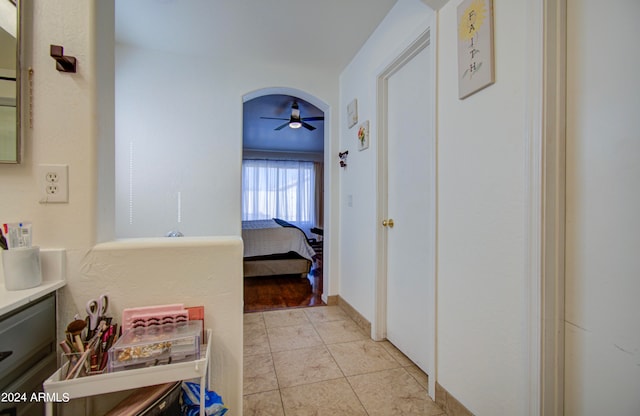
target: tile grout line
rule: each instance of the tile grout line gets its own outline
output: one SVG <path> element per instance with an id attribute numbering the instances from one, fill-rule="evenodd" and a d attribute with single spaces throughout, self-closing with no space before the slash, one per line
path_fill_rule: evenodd
<path id="1" fill-rule="evenodd" d="M 344 379 L 350 387 L 352 392 L 360 404 L 366 416 L 369 416 L 369 412 L 367 408 L 360 397 L 355 390 L 354 387 L 347 376 L 328 346 L 330 345 L 321 337 L 323 344 L 325 348 L 340 371 Z M 333 321 L 323 321 L 326 322 L 352 321 L 355 325 L 355 321 L 352 318 L 345 314 L 346 319 L 341 319 Z M 315 329 L 315 323 L 311 322 L 314 324 Z"/>
<path id="2" fill-rule="evenodd" d="M 367 416 L 369 415 L 368 409 L 367 408 L 358 394 L 355 389 L 348 377 L 345 376 L 345 380 L 346 380 L 357 399 L 359 401 Z"/>
<path id="3" fill-rule="evenodd" d="M 314 329 L 319 336 L 322 342 L 322 345 L 328 353 L 331 358 L 342 375 L 342 377 L 349 386 L 351 391 L 358 401 L 360 403 L 361 407 L 365 413 L 365 416 L 369 416 L 369 412 L 353 387 L 341 366 L 339 364 L 336 358 L 333 354 L 328 346 L 330 345 L 326 341 L 318 332 L 316 324 L 330 322 L 353 321 L 353 319 L 348 316 L 344 319 L 340 319 L 324 321 L 316 321 L 312 320 L 308 313 L 304 312 L 311 323 L 311 324 Z M 338 380 L 341 378 L 337 378 L 333 380 Z"/>
<path id="4" fill-rule="evenodd" d="M 283 415 L 286 416 L 286 414 L 283 397 L 282 396 L 282 390 L 280 385 L 280 381 L 278 377 L 278 374 L 275 367 L 275 363 L 273 355 L 273 352 L 271 344 L 271 339 L 269 335 L 269 328 L 267 328 L 266 319 L 263 312 L 261 312 L 262 318 L 265 328 L 265 332 L 267 336 L 267 340 L 269 345 L 269 354 L 271 359 L 271 363 L 276 380 L 278 394 L 280 398 L 280 402 L 282 407 Z"/>
<path id="5" fill-rule="evenodd" d="M 329 347 L 332 345 L 347 344 L 362 341 L 372 341 L 359 326 L 357 332 L 365 335 L 365 339 L 329 343 L 323 338 L 318 330 L 318 325 L 331 322 L 348 322 L 355 323 L 354 319 L 345 314 L 337 319 L 328 318 L 327 314 L 319 316 L 320 320 L 313 320 L 314 314 L 310 314 L 309 309 L 303 309 L 302 313 L 307 322 L 281 326 L 267 327 L 267 318 L 264 312 L 260 312 L 260 320 L 264 326 L 264 329 L 267 336 L 268 348 L 272 366 L 276 379 L 277 388 L 269 391 L 277 390 L 282 408 L 283 414 L 287 415 L 283 397 L 283 389 L 276 369 L 274 353 L 292 351 L 322 346 L 334 363 L 342 376 L 335 378 L 305 383 L 289 387 L 318 384 L 332 380 L 337 380 L 344 379 L 347 383 L 367 416 L 369 413 L 362 400 L 355 390 L 353 385 L 349 377 L 352 377 L 370 374 L 380 373 L 390 370 L 386 369 L 378 370 L 347 376 Z M 269 334 L 269 329 L 297 326 L 305 326 L 309 324 L 321 342 L 319 345 L 302 347 L 291 350 L 272 351 L 272 338 Z M 407 359 L 410 364 L 405 366 L 406 362 L 395 355 L 395 350 L 401 353 L 393 344 L 389 343 L 392 349 L 391 351 L 387 345 L 373 341 L 375 345 L 379 345 L 381 349 L 401 370 L 413 380 L 428 394 L 428 388 L 423 387 L 418 377 L 418 373 L 414 375 L 413 373 L 406 369 L 413 366 L 418 370 L 423 371 L 407 357 Z M 446 413 L 439 413 L 438 416 L 446 416 Z M 257 392 L 252 394 L 265 393 L 263 392 Z"/>
<path id="6" fill-rule="evenodd" d="M 390 370 L 389 369 L 379 370 L 357 374 L 352 374 L 351 376 L 347 376 L 342 368 L 339 364 L 336 358 L 328 347 L 330 345 L 345 344 L 355 342 L 358 340 L 333 343 L 328 345 L 321 336 L 325 347 L 340 370 L 355 396 L 367 415 L 369 415 L 368 409 L 365 405 L 355 389 L 349 377 L 354 376 L 366 375 L 385 372 Z M 392 354 L 381 344 L 379 344 L 382 349 L 398 366 L 397 368 L 401 370 L 418 384 L 425 392 L 427 394 L 427 389 L 424 389 L 420 383 L 413 374 L 406 370 L 405 366 Z M 357 325 L 352 317 L 346 316 L 348 318 L 334 321 L 329 321 L 327 322 L 350 321 Z M 358 331 L 366 336 L 367 335 L 362 329 L 358 327 Z M 312 321 L 312 323 L 315 329 L 315 322 Z M 366 337 L 365 340 L 369 340 L 371 337 Z"/>

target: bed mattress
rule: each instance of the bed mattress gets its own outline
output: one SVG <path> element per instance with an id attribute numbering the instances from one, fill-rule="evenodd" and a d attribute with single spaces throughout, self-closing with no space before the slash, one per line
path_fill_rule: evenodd
<path id="1" fill-rule="evenodd" d="M 283 227 L 274 220 L 270 219 L 266 220 L 242 221 L 242 237 L 244 244 L 244 258 L 251 258 L 279 254 L 284 254 L 292 252 L 299 254 L 303 258 L 312 261 L 315 253 L 307 241 L 306 236 L 302 230 L 292 226 Z"/>

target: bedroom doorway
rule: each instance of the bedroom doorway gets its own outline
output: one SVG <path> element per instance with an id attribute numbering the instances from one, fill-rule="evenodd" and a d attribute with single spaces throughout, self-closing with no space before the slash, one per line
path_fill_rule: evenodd
<path id="1" fill-rule="evenodd" d="M 378 233 L 378 274 L 376 296 L 376 320 L 373 333 L 377 339 L 387 339 L 430 376 L 429 392 L 434 392 L 435 368 L 435 262 L 436 189 L 435 136 L 435 62 L 430 33 L 428 28 L 409 48 L 396 57 L 378 77 L 378 108 L 380 132 L 379 148 L 378 207 L 379 218 Z"/>
<path id="2" fill-rule="evenodd" d="M 245 312 L 321 305 L 326 279 L 324 272 L 324 191 L 325 175 L 324 168 L 326 133 L 324 128 L 326 104 L 301 91 L 287 88 L 268 88 L 243 96 L 243 151 L 242 174 L 242 236 L 245 243 L 244 278 L 245 300 Z M 270 229 L 253 230 L 257 227 L 269 227 Z"/>

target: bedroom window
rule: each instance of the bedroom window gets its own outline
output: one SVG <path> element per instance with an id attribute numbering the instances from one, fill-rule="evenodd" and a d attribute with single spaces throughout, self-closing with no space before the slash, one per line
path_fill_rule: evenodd
<path id="1" fill-rule="evenodd" d="M 272 160 L 250 160 L 243 160 L 242 185 L 242 220 L 255 220 L 279 218 L 297 225 L 309 234 L 309 229 L 315 225 L 315 170 L 313 162 Z"/>

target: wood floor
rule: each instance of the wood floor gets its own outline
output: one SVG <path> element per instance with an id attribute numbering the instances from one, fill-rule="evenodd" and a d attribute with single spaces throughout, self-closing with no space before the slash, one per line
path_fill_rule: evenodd
<path id="1" fill-rule="evenodd" d="M 324 305 L 321 297 L 323 288 L 322 283 L 323 276 L 322 265 L 322 243 L 313 246 L 316 253 L 311 271 L 306 278 L 298 275 L 244 277 L 244 312 L 256 312 L 289 308 L 298 307 L 304 307 Z"/>
<path id="2" fill-rule="evenodd" d="M 316 280 L 311 273 L 308 277 L 304 278 L 299 275 L 269 276 L 244 277 L 244 312 L 251 312 L 264 311 L 296 307 L 303 307 L 323 305 L 321 297 L 321 292 L 317 294 L 313 287 L 312 280 Z"/>

